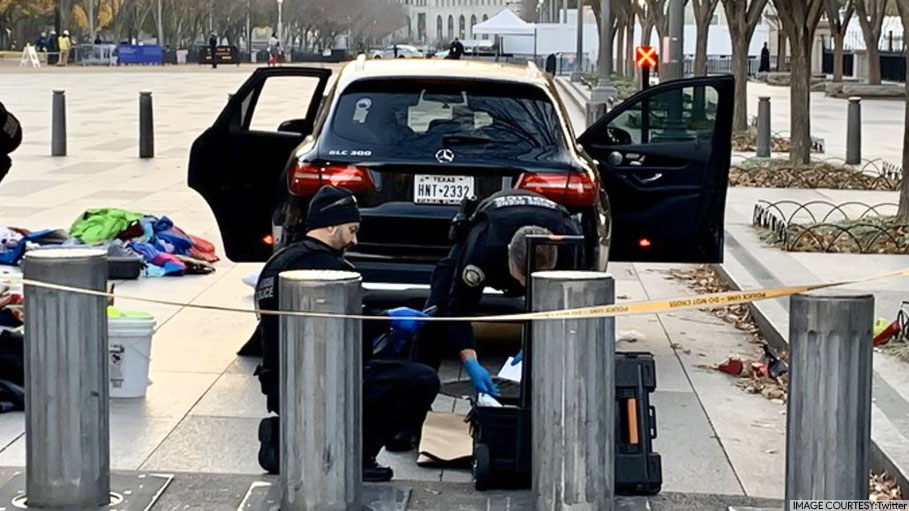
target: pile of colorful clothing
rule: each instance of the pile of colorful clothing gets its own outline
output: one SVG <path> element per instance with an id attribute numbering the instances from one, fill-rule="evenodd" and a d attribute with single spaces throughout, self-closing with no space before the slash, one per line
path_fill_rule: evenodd
<path id="1" fill-rule="evenodd" d="M 142 257 L 146 265 L 146 276 L 180 276 L 186 274 L 204 274 L 214 272 L 214 267 L 210 264 L 219 261 L 213 244 L 206 240 L 186 233 L 165 216 L 159 217 L 112 208 L 87 210 L 71 227 L 69 234 L 83 244 L 106 246 L 112 255 L 121 255 L 135 254 Z"/>
<path id="2" fill-rule="evenodd" d="M 60 245 L 66 242 L 68 236 L 66 232 L 61 230 L 53 230 L 29 231 L 25 229 L 0 227 L 0 264 L 17 265 L 27 250 L 49 245 Z"/>
<path id="3" fill-rule="evenodd" d="M 213 244 L 199 237 L 187 234 L 166 217 L 159 217 L 113 208 L 87 210 L 75 221 L 69 231 L 55 230 L 30 231 L 17 228 L 0 228 L 0 264 L 18 265 L 27 250 L 48 246 L 92 246 L 106 249 L 111 258 L 136 258 L 144 263 L 144 275 L 149 277 L 166 276 L 181 276 L 187 274 L 207 274 L 216 271 L 212 263 L 219 261 Z"/>

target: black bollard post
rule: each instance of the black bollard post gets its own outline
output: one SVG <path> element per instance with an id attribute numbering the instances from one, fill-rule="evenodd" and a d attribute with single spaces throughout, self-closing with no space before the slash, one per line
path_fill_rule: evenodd
<path id="1" fill-rule="evenodd" d="M 141 91 L 139 105 L 139 126 L 140 130 L 139 137 L 139 153 L 140 158 L 154 158 L 154 131 L 153 112 L 152 95 L 151 91 Z"/>
<path id="2" fill-rule="evenodd" d="M 52 156 L 66 156 L 67 152 L 66 121 L 65 91 L 60 89 L 53 90 L 52 115 Z"/>

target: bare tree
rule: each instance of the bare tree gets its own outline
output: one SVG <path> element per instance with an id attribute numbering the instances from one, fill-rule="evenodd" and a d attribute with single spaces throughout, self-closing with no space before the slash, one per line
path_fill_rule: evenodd
<path id="1" fill-rule="evenodd" d="M 629 2 L 622 0 L 612 0 L 612 11 L 615 19 L 614 28 L 614 46 L 616 55 L 615 66 L 615 72 L 617 77 L 625 77 L 625 55 L 626 57 L 625 46 L 626 41 L 625 34 L 625 30 L 633 30 L 633 25 L 629 27 L 628 24 L 629 14 L 632 10 Z"/>
<path id="2" fill-rule="evenodd" d="M 636 13 L 634 9 L 629 4 L 628 11 L 626 41 L 626 46 L 625 50 L 626 54 L 625 69 L 625 75 L 632 79 L 636 73 L 634 59 L 635 59 L 634 50 L 634 36 Z"/>
<path id="3" fill-rule="evenodd" d="M 694 65 L 694 74 L 698 76 L 705 76 L 707 73 L 707 48 L 709 29 L 715 12 L 719 4 L 719 0 L 690 0 L 693 8 L 696 26 L 696 47 Z"/>
<path id="4" fill-rule="evenodd" d="M 768 0 L 723 0 L 727 20 L 727 24 L 733 48 L 733 70 L 735 78 L 735 98 L 734 131 L 743 131 L 747 129 L 747 90 L 749 49 L 752 36 L 767 4 Z"/>
<path id="5" fill-rule="evenodd" d="M 842 82 L 843 78 L 843 66 L 844 40 L 845 34 L 855 9 L 853 0 L 825 0 L 824 3 L 825 14 L 829 22 L 834 44 L 834 59 L 833 82 Z"/>
<path id="6" fill-rule="evenodd" d="M 868 63 L 868 84 L 881 84 L 881 77 L 879 43 L 881 35 L 883 21 L 887 11 L 888 0 L 855 0 L 855 13 L 860 23 L 867 53 Z"/>
<path id="7" fill-rule="evenodd" d="M 807 164 L 810 160 L 811 139 L 810 134 L 810 99 L 811 57 L 814 34 L 824 7 L 824 0 L 774 0 L 783 27 L 791 44 L 790 121 L 791 142 L 790 161 L 794 163 Z"/>
<path id="8" fill-rule="evenodd" d="M 906 104 L 904 119 L 903 153 L 902 160 L 902 183 L 900 191 L 899 204 L 896 221 L 899 223 L 909 223 L 909 77 L 905 80 L 906 90 Z M 909 0 L 895 0 L 896 4 L 902 23 L 904 34 L 909 34 Z M 909 52 L 905 52 L 905 57 L 909 67 Z"/>
<path id="9" fill-rule="evenodd" d="M 632 2 L 632 9 L 636 16 L 641 20 L 642 30 L 640 44 L 645 46 L 650 45 L 653 29 L 659 25 L 661 20 L 665 20 L 664 12 L 665 6 L 665 0 L 648 0 L 643 4 L 636 2 Z M 659 37 L 663 37 L 663 32 L 662 28 L 658 28 L 658 33 Z"/>

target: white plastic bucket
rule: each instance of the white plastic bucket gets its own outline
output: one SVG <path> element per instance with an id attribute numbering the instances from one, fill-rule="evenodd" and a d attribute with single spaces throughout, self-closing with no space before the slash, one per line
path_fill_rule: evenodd
<path id="1" fill-rule="evenodd" d="M 149 383 L 148 379 L 151 343 L 155 327 L 155 321 L 153 315 L 130 313 L 130 317 L 116 317 L 110 313 L 108 318 L 110 398 L 131 398 L 144 397 Z"/>

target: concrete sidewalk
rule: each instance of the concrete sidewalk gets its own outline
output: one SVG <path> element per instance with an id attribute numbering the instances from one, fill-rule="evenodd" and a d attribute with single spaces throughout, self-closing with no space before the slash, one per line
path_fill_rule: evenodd
<path id="1" fill-rule="evenodd" d="M 785 252 L 763 244 L 751 224 L 751 209 L 758 198 L 789 199 L 804 203 L 811 200 L 829 200 L 837 204 L 851 200 L 872 203 L 897 201 L 896 192 L 872 192 L 829 190 L 794 190 L 731 188 L 727 202 L 726 261 L 720 268 L 737 289 L 752 289 L 809 283 L 833 282 L 860 279 L 909 267 L 909 255 L 862 255 Z M 896 476 L 903 488 L 909 488 L 909 366 L 884 352 L 875 352 L 874 363 L 875 368 L 872 411 L 873 467 L 879 471 L 885 470 Z M 909 299 L 909 283 L 904 277 L 839 287 L 836 291 L 859 294 L 870 293 L 875 296 L 875 316 L 894 320 L 902 302 Z M 769 340 L 780 346 L 788 345 L 789 334 L 789 299 L 777 299 L 752 303 L 751 307 Z"/>

